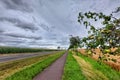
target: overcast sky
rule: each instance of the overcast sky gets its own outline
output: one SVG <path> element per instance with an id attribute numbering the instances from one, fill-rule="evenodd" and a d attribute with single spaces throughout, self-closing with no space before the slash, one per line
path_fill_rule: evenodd
<path id="1" fill-rule="evenodd" d="M 8 46 L 27 47 L 42 47 L 55 48 L 58 46 L 64 47 L 68 47 L 69 45 L 69 35 L 79 36 L 82 37 L 87 35 L 87 33 L 86 29 L 77 22 L 78 13 L 81 12 L 91 11 L 104 12 L 105 14 L 109 14 L 116 9 L 116 7 L 120 6 L 120 0 L 0 0 L 0 45 L 3 46 Z"/>

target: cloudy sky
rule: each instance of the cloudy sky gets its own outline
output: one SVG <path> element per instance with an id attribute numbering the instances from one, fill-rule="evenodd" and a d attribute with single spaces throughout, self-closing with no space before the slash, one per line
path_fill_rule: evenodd
<path id="1" fill-rule="evenodd" d="M 87 35 L 87 32 L 85 28 L 77 22 L 78 13 L 81 12 L 91 11 L 104 12 L 105 14 L 109 14 L 110 13 L 116 9 L 116 7 L 120 6 L 120 0 L 0 0 L 0 45 L 3 46 L 8 46 L 27 47 L 42 47 L 55 48 L 58 46 L 64 47 L 68 47 L 69 45 L 69 35 L 79 36 L 82 37 Z M 119 14 L 115 14 L 116 16 Z"/>

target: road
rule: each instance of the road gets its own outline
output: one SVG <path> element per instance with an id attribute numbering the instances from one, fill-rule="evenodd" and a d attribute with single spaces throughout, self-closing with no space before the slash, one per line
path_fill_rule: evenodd
<path id="1" fill-rule="evenodd" d="M 11 61 L 16 60 L 27 58 L 38 56 L 44 56 L 42 55 L 52 54 L 58 51 L 49 51 L 51 52 L 46 51 L 48 52 L 44 52 L 30 53 L 24 53 L 10 54 L 0 55 L 0 63 Z"/>

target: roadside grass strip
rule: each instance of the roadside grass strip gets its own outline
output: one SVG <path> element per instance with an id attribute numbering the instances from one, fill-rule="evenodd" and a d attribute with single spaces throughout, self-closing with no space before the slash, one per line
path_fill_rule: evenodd
<path id="1" fill-rule="evenodd" d="M 22 69 L 37 62 L 37 61 L 41 61 L 41 60 L 53 55 L 55 54 L 49 54 L 51 55 L 40 56 L 29 58 L 19 60 L 7 62 L 5 63 L 0 63 L 0 80 L 2 80 L 8 76 L 9 76 Z"/>
<path id="2" fill-rule="evenodd" d="M 81 64 L 81 67 L 84 66 L 85 64 L 80 63 L 80 62 L 82 62 L 83 59 L 85 63 L 89 64 L 89 66 L 87 64 L 86 69 L 90 69 L 92 67 L 93 69 L 92 69 L 93 71 L 92 72 L 95 72 L 95 74 L 90 76 L 92 76 L 96 75 L 98 77 L 101 77 L 99 76 L 100 74 L 104 74 L 107 77 L 106 79 L 104 76 L 103 77 L 104 79 L 102 79 L 102 80 L 120 80 L 120 72 L 116 71 L 107 65 L 106 64 L 102 63 L 101 64 L 91 58 L 86 56 L 79 53 L 78 55 L 79 55 L 79 60 L 78 61 L 79 61 L 79 64 Z M 99 74 L 99 75 L 96 75 L 96 74 Z M 96 80 L 99 80 L 99 79 L 96 79 Z M 92 65 L 90 66 L 90 65 Z M 102 75 L 101 76 L 102 77 Z M 107 78 L 109 78 L 107 79 Z M 93 80 L 95 80 L 93 79 Z M 101 80 L 101 79 L 100 79 Z"/>
<path id="3" fill-rule="evenodd" d="M 71 52 L 69 52 L 67 57 L 64 69 L 64 71 L 63 75 L 62 80 L 86 80 L 86 79 L 82 72 L 80 67 L 79 66 L 79 65 L 75 59 L 73 57 Z"/>
<path id="4" fill-rule="evenodd" d="M 99 71 L 95 69 L 92 68 L 91 64 L 90 64 L 83 59 L 78 56 L 74 55 L 73 56 L 77 61 L 82 70 L 83 74 L 86 76 L 87 80 L 108 80 L 106 76 L 103 75 L 105 74 L 103 74 Z"/>
<path id="5" fill-rule="evenodd" d="M 42 71 L 57 59 L 62 56 L 64 52 L 60 52 L 56 54 L 52 54 L 52 55 L 47 57 L 47 58 L 42 59 L 41 61 L 37 61 L 37 63 L 33 64 L 32 65 L 25 68 L 21 70 L 10 76 L 5 79 L 6 80 L 32 80 L 36 75 Z"/>

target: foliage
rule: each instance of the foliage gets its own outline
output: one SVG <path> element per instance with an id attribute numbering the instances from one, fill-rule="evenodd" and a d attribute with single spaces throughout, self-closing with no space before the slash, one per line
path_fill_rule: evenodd
<path id="1" fill-rule="evenodd" d="M 80 43 L 80 39 L 77 35 L 76 37 L 71 36 L 70 40 L 70 44 L 69 49 L 74 48 L 80 47 L 79 46 L 79 45 L 81 42 Z"/>
<path id="2" fill-rule="evenodd" d="M 59 45 L 57 48 L 58 50 L 62 48 L 60 47 Z"/>
<path id="3" fill-rule="evenodd" d="M 115 18 L 112 14 L 108 15 L 106 15 L 102 13 L 90 12 L 91 11 L 85 13 L 81 13 L 80 11 L 78 18 L 78 22 L 81 24 L 85 25 L 87 29 L 89 26 L 90 28 L 89 32 L 88 30 L 89 36 L 87 37 L 85 37 L 81 40 L 83 41 L 82 45 L 84 43 L 88 50 L 91 50 L 94 54 L 94 49 L 97 48 L 98 48 L 102 51 L 101 52 L 105 54 L 105 53 L 109 53 L 113 54 L 114 52 L 111 51 L 111 48 L 115 48 L 120 46 L 120 19 Z M 103 26 L 102 28 L 96 29 L 92 23 L 92 21 L 101 21 L 101 23 Z"/>

